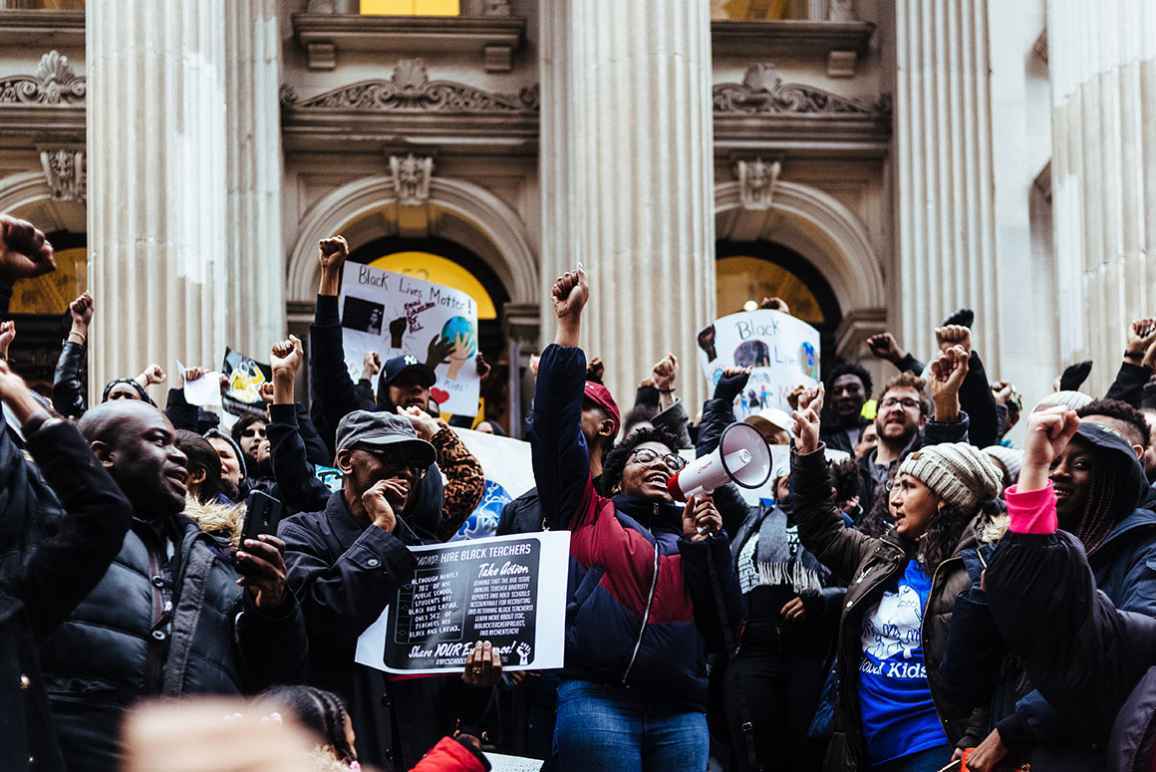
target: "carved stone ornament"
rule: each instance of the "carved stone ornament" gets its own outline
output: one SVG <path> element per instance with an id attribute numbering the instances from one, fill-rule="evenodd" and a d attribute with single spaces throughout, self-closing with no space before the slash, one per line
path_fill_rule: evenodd
<path id="1" fill-rule="evenodd" d="M 843 97 L 818 88 L 802 84 L 784 83 L 773 64 L 759 63 L 748 68 L 742 83 L 724 83 L 713 86 L 713 104 L 715 114 L 741 115 L 794 113 L 803 114 L 854 114 L 868 116 L 883 117 L 890 114 L 890 99 L 885 95 L 874 103 Z"/>
<path id="2" fill-rule="evenodd" d="M 851 22 L 858 21 L 854 5 L 854 0 L 830 0 L 828 15 L 828 20 L 835 22 Z"/>
<path id="3" fill-rule="evenodd" d="M 86 200 L 86 155 L 83 147 L 65 147 L 63 148 L 40 148 L 40 158 L 53 201 L 76 201 L 84 204 Z"/>
<path id="4" fill-rule="evenodd" d="M 497 113 L 533 113 L 539 110 L 540 96 L 537 86 L 524 87 L 517 95 L 489 92 L 464 84 L 448 81 L 431 81 L 422 59 L 405 59 L 400 61 L 388 80 L 383 79 L 365 80 L 303 100 L 282 90 L 282 104 L 299 109 L 335 109 L 394 112 Z"/>
<path id="5" fill-rule="evenodd" d="M 389 166 L 400 206 L 421 206 L 427 203 L 430 197 L 430 183 L 433 171 L 433 157 L 410 154 L 404 156 L 393 155 L 389 157 Z"/>
<path id="6" fill-rule="evenodd" d="M 47 105 L 70 104 L 83 104 L 86 93 L 86 82 L 84 76 L 75 74 L 67 57 L 54 50 L 42 55 L 34 75 L 20 75 L 0 78 L 0 104 L 43 104 Z"/>
<path id="7" fill-rule="evenodd" d="M 511 0 L 483 0 L 483 15 L 490 17 L 511 17 L 513 12 Z"/>
<path id="8" fill-rule="evenodd" d="M 745 210 L 767 210 L 771 208 L 775 186 L 781 172 L 781 163 L 777 161 L 768 163 L 760 157 L 753 160 L 738 160 L 735 165 L 735 173 L 740 183 L 740 201 Z"/>

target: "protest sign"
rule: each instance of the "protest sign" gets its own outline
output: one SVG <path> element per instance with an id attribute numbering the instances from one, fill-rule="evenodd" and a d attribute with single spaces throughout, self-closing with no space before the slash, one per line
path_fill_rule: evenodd
<path id="1" fill-rule="evenodd" d="M 496 534 L 503 506 L 534 487 L 530 445 L 526 442 L 512 438 L 463 429 L 455 429 L 462 442 L 480 463 L 486 479 L 486 484 L 482 500 L 456 533 L 452 540 L 482 538 Z"/>
<path id="2" fill-rule="evenodd" d="M 366 265 L 346 262 L 339 305 L 341 313 L 346 363 L 353 381 L 359 380 L 366 353 L 377 352 L 383 360 L 407 353 L 435 370 L 438 379 L 430 394 L 444 412 L 472 416 L 477 412 L 480 383 L 475 364 L 478 347 L 478 315 L 476 301 L 465 292 L 417 279 L 411 276 L 379 270 Z"/>
<path id="3" fill-rule="evenodd" d="M 768 406 L 790 411 L 787 396 L 793 388 L 801 384 L 812 387 L 818 383 L 820 364 L 820 338 L 818 330 L 799 319 L 777 311 L 759 310 L 733 314 L 719 319 L 698 334 L 699 357 L 702 370 L 713 388 L 726 368 L 733 367 L 749 367 L 754 369 L 746 388 L 736 401 L 735 411 L 737 418 L 742 419 Z"/>
<path id="4" fill-rule="evenodd" d="M 262 417 L 267 415 L 265 404 L 261 398 L 259 389 L 263 384 L 271 381 L 271 365 L 260 363 L 252 358 L 227 348 L 223 361 L 221 372 L 227 378 L 227 386 L 222 398 L 224 410 L 235 416 L 253 414 Z"/>
<path id="5" fill-rule="evenodd" d="M 490 641 L 503 658 L 504 671 L 558 669 L 563 666 L 565 613 L 570 533 L 566 530 L 409 547 L 418 563 L 413 580 L 395 593 L 381 617 L 359 637 L 354 661 L 386 672 L 407 674 L 464 672 L 464 662 L 477 641 Z"/>
<path id="6" fill-rule="evenodd" d="M 188 370 L 181 361 L 176 360 L 176 370 L 184 382 L 183 391 L 186 400 L 189 404 L 207 408 L 220 408 L 222 404 L 220 384 L 220 373 L 213 371 L 206 372 L 198 379 L 189 382 L 187 376 Z"/>

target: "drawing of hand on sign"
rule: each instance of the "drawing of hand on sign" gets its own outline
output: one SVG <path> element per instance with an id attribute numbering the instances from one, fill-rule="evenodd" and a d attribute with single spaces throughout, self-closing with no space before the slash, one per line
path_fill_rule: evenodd
<path id="1" fill-rule="evenodd" d="M 452 341 L 448 356 L 449 360 L 449 369 L 447 375 L 448 380 L 457 380 L 462 368 L 466 363 L 474 358 L 477 352 L 476 337 L 476 332 L 472 323 L 464 317 L 456 316 L 447 320 L 441 332 L 441 338 L 445 341 Z"/>

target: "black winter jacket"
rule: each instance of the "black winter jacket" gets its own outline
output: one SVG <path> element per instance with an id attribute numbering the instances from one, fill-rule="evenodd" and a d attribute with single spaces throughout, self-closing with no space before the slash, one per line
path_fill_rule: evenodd
<path id="1" fill-rule="evenodd" d="M 26 445 L 40 469 L 27 462 L 5 428 L 0 429 L 0 603 L 0 769 L 64 770 L 64 765 L 50 715 L 37 647 L 73 610 L 106 571 L 128 529 L 132 507 L 92 455 L 87 442 L 71 424 L 51 418 L 38 427 L 25 427 Z"/>
<path id="2" fill-rule="evenodd" d="M 401 586 L 411 580 L 417 562 L 399 537 L 353 518 L 340 491 L 330 495 L 325 510 L 299 514 L 281 522 L 278 535 L 285 541 L 290 584 L 300 599 L 310 634 L 310 684 L 338 693 L 347 703 L 357 736 L 358 753 L 360 761 L 388 769 L 408 769 L 444 735 L 452 731 L 457 708 L 454 704 L 455 678 L 433 677 L 388 681 L 384 672 L 354 663 L 358 637 L 371 624 L 376 621 Z"/>
<path id="3" fill-rule="evenodd" d="M 233 695 L 253 693 L 275 683 L 293 683 L 303 678 L 307 647 L 302 611 L 290 592 L 284 608 L 274 613 L 257 609 L 247 591 L 236 584 L 239 577 L 228 549 L 181 514 L 161 525 L 135 519 L 115 559 L 96 586 L 43 646 L 42 658 L 50 704 L 69 770 L 117 770 L 119 762 L 119 725 L 126 710 L 143 697 L 179 697 L 197 694 Z M 166 528 L 172 540 L 168 545 L 161 544 L 156 527 Z"/>

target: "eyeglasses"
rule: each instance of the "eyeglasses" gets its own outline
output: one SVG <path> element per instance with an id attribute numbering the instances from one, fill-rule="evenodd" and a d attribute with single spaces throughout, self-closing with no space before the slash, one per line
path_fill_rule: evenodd
<path id="1" fill-rule="evenodd" d="M 642 464 L 650 464 L 661 458 L 668 469 L 675 471 L 679 471 L 686 467 L 688 463 L 685 459 L 678 455 L 674 454 L 668 454 L 662 455 L 653 450 L 646 448 L 636 449 L 630 456 L 630 459 Z"/>
<path id="2" fill-rule="evenodd" d="M 897 406 L 901 406 L 906 409 L 915 409 L 920 407 L 920 403 L 917 399 L 911 398 L 887 398 L 880 403 L 880 408 L 885 409 L 891 408 Z"/>

